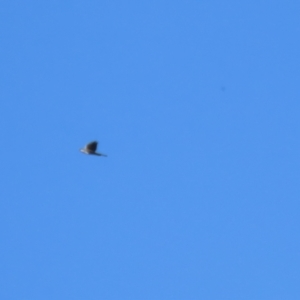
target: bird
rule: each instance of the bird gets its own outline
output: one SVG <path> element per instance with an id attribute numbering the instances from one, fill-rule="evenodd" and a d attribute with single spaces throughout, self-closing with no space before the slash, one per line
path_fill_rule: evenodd
<path id="1" fill-rule="evenodd" d="M 107 157 L 107 155 L 100 153 L 96 152 L 97 147 L 98 143 L 97 141 L 93 141 L 93 142 L 88 143 L 84 148 L 80 149 L 81 152 L 85 154 L 92 155 L 102 156 Z"/>

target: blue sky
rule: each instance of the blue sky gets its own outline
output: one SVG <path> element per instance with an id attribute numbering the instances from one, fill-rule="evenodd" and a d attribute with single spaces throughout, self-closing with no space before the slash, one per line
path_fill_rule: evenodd
<path id="1" fill-rule="evenodd" d="M 9 300 L 88 299 L 172 300 L 223 299 L 300 299 L 299 186 L 299 155 L 300 5 L 299 1 L 163 1 L 12 1 L 2 1 L 0 12 L 0 123 L 1 127 L 0 252 L 0 298 Z M 101 152 L 108 154 L 107 158 L 85 156 L 78 149 L 91 140 L 98 140 Z"/>

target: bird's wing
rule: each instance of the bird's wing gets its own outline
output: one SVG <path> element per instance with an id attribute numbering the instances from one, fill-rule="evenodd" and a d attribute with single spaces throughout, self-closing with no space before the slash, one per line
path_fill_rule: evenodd
<path id="1" fill-rule="evenodd" d="M 86 145 L 86 149 L 92 152 L 95 152 L 96 151 L 98 142 L 94 141 Z"/>

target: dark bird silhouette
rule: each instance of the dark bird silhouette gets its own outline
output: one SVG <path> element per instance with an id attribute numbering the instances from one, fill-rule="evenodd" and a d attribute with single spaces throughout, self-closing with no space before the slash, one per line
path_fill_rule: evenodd
<path id="1" fill-rule="evenodd" d="M 88 143 L 84 148 L 80 149 L 81 152 L 85 154 L 101 156 L 103 156 L 107 157 L 107 155 L 100 153 L 98 153 L 96 152 L 98 143 L 97 141 L 93 141 L 93 142 Z"/>

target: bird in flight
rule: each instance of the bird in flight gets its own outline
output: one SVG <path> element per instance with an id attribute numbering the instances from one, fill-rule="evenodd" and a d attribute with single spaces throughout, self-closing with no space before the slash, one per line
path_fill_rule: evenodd
<path id="1" fill-rule="evenodd" d="M 96 152 L 98 143 L 97 141 L 93 141 L 93 142 L 88 143 L 84 148 L 80 149 L 81 152 L 85 154 L 101 156 L 105 156 L 106 157 L 107 155 L 100 153 L 98 153 Z"/>

